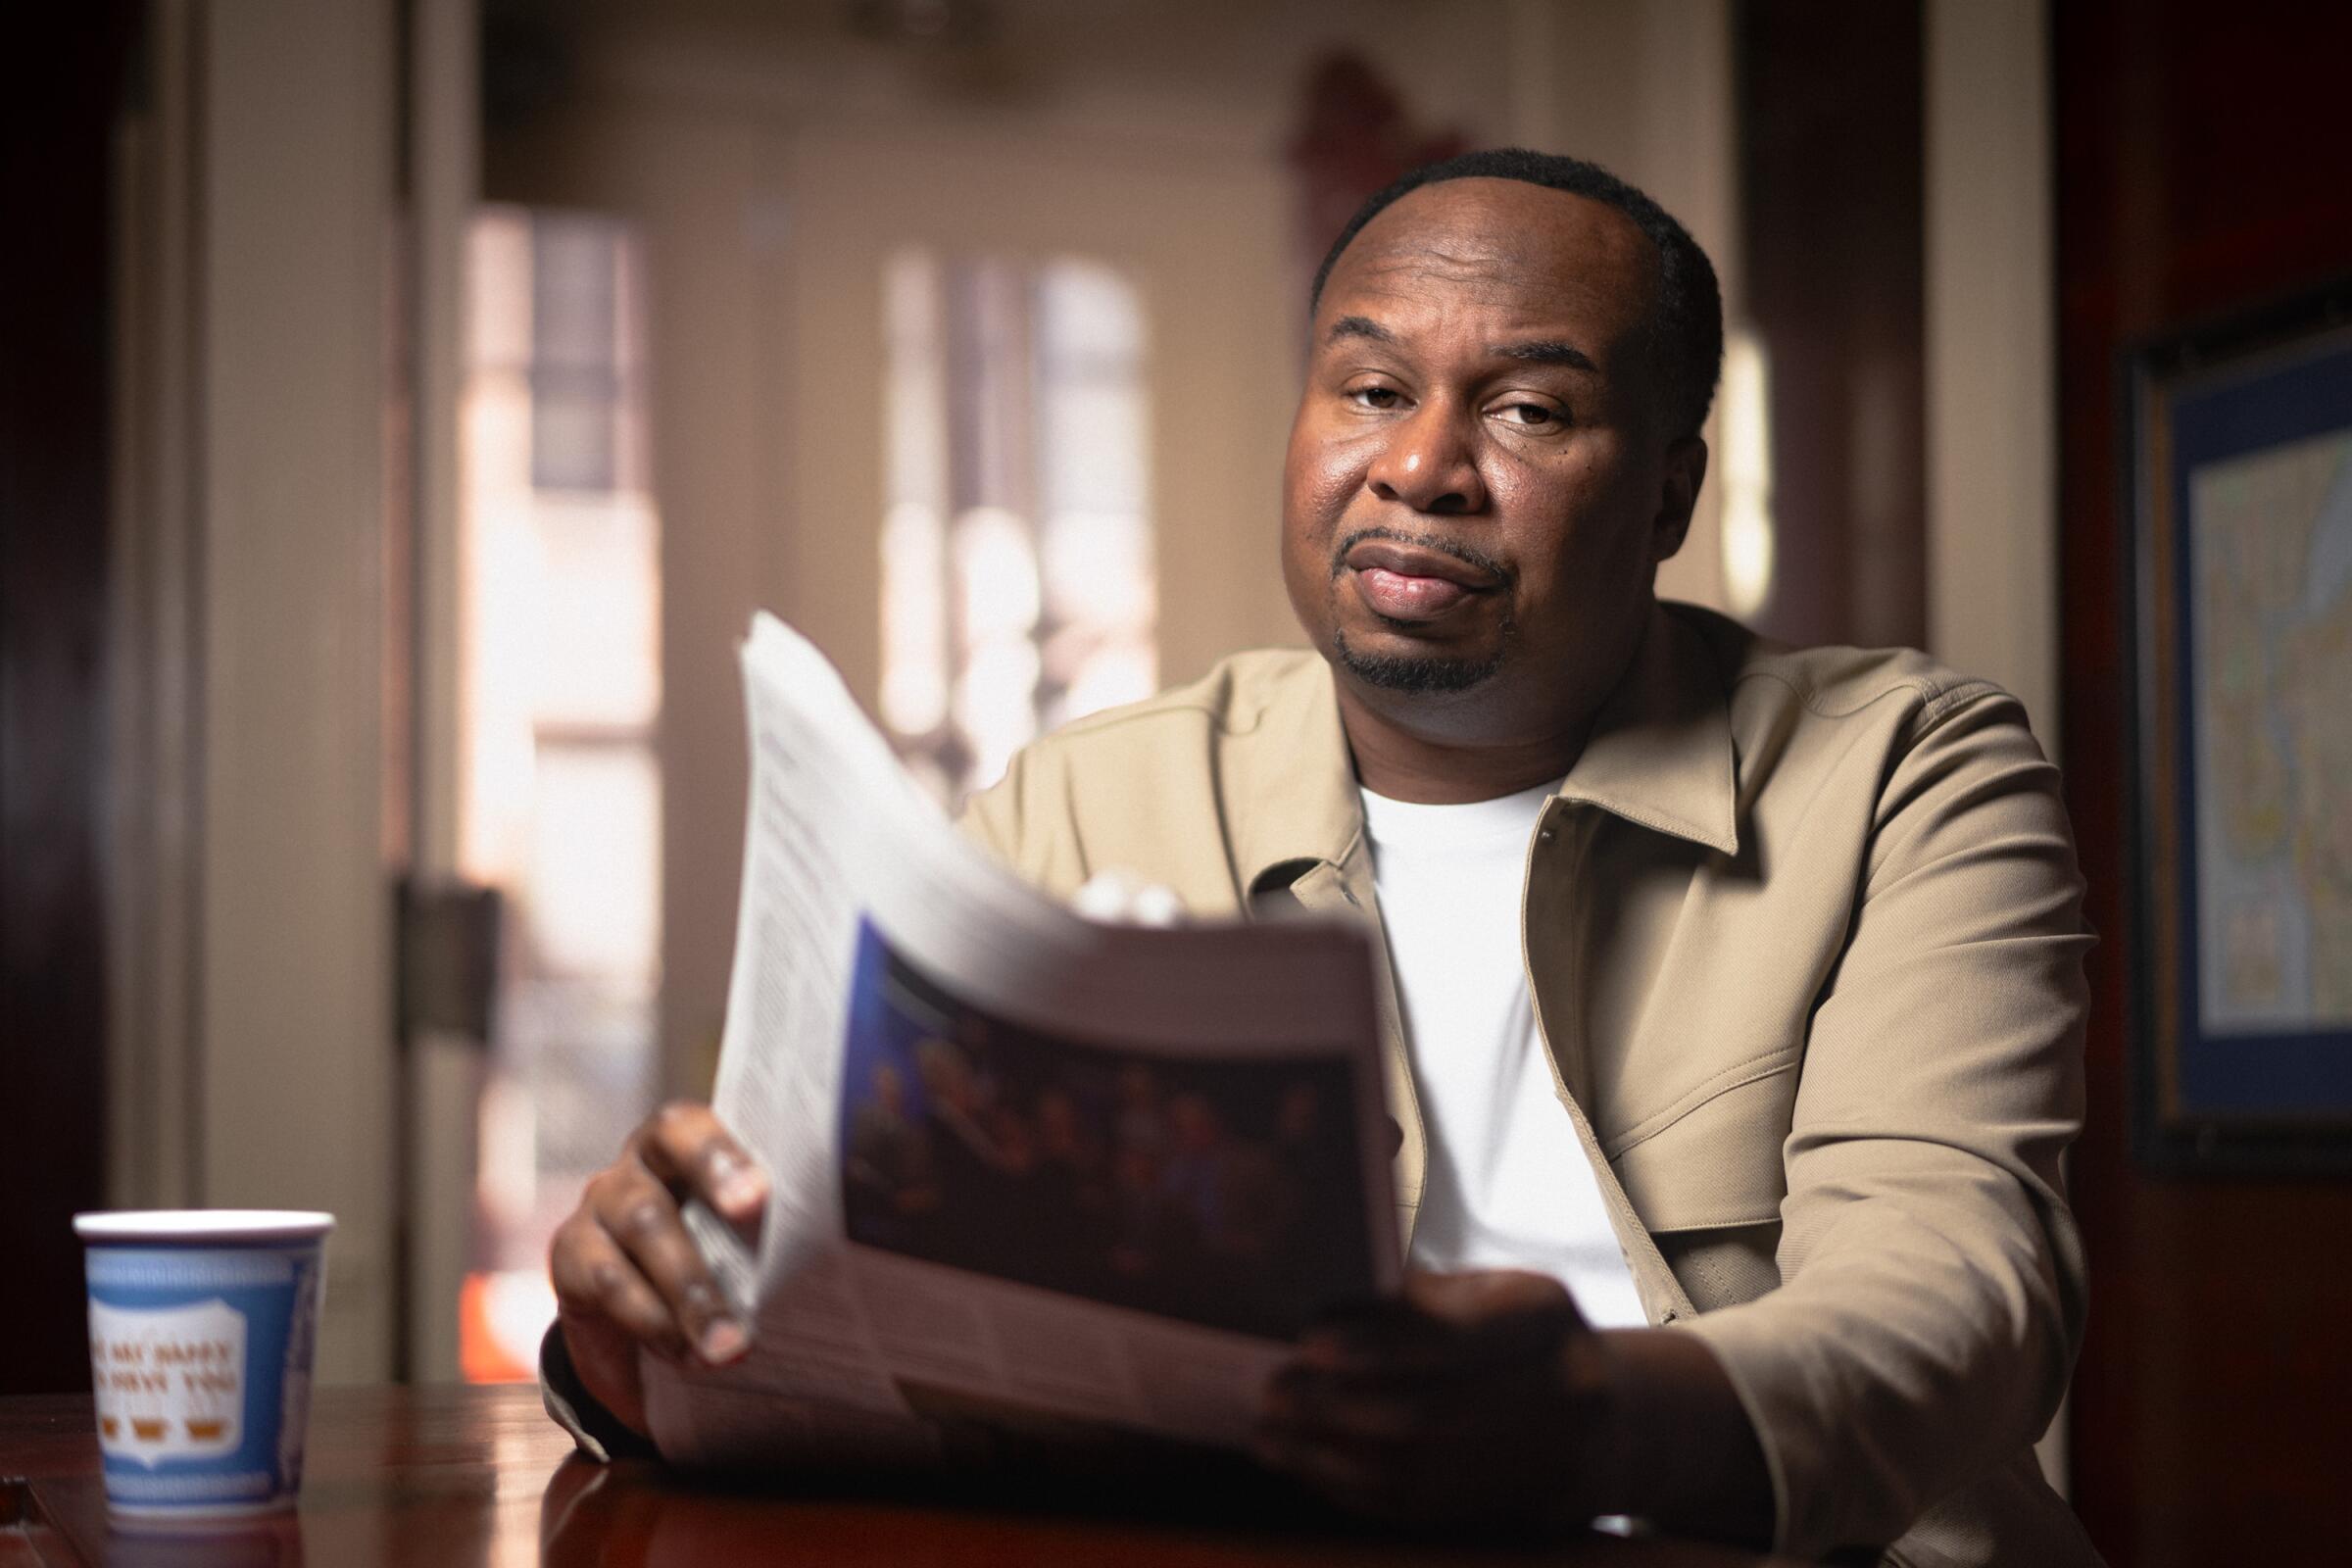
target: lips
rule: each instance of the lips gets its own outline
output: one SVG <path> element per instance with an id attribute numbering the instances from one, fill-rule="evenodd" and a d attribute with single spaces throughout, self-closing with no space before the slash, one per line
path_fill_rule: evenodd
<path id="1" fill-rule="evenodd" d="M 1343 564 L 1352 574 L 1360 597 L 1375 613 L 1392 620 L 1424 621 L 1436 619 L 1500 585 L 1499 576 L 1444 553 L 1389 541 L 1361 541 L 1346 553 Z"/>

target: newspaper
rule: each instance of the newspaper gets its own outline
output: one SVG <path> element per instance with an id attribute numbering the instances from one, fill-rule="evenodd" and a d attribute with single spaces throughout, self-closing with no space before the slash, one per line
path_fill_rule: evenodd
<path id="1" fill-rule="evenodd" d="M 1394 1289 L 1399 1274 L 1368 933 L 1320 920 L 1150 928 L 1091 922 L 1025 886 L 965 840 L 915 787 L 814 646 L 762 613 L 743 650 L 753 766 L 737 944 L 713 1103 L 767 1171 L 773 1194 L 757 1235 L 738 1236 L 707 1209 L 689 1204 L 688 1223 L 754 1332 L 752 1353 L 727 1369 L 685 1368 L 647 1357 L 651 1434 L 680 1463 L 907 1461 L 936 1452 L 945 1417 L 1087 1423 L 1225 1446 L 1245 1443 L 1264 1379 L 1322 1304 Z"/>

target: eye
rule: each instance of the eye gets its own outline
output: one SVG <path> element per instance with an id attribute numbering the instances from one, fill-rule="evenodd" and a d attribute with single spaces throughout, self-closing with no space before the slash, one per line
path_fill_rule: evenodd
<path id="1" fill-rule="evenodd" d="M 1507 423 L 1528 429 L 1548 429 L 1557 428 L 1567 423 L 1565 413 L 1546 404 L 1522 401 L 1503 405 L 1495 413 Z"/>
<path id="2" fill-rule="evenodd" d="M 1342 395 L 1348 401 L 1362 408 L 1378 411 L 1394 409 L 1400 404 L 1402 394 L 1396 389 L 1380 383 L 1370 383 L 1349 388 Z"/>

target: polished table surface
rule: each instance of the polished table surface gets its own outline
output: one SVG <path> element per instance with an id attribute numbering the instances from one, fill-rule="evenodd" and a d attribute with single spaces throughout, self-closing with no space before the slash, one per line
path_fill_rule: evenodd
<path id="1" fill-rule="evenodd" d="M 1134 1499 L 1099 1485 L 1041 1486 L 1027 1501 L 903 1482 L 729 1489 L 692 1481 L 645 1463 L 601 1466 L 572 1455 L 570 1440 L 545 1417 L 532 1388 L 324 1389 L 315 1396 L 304 1493 L 298 1512 L 257 1527 L 193 1537 L 116 1530 L 107 1516 L 87 1396 L 0 1397 L 0 1566 L 243 1564 L 259 1568 L 550 1563 L 613 1565 L 763 1562 L 1023 1568 L 1028 1564 L 1115 1563 L 1143 1568 L 1247 1568 L 1257 1565 L 1572 1563 L 1619 1568 L 1762 1568 L 1767 1558 L 1685 1543 L 1596 1537 L 1533 1552 L 1496 1545 L 1473 1550 L 1383 1537 L 1270 1512 L 1200 1507 L 1198 1487 L 1182 1502 Z"/>

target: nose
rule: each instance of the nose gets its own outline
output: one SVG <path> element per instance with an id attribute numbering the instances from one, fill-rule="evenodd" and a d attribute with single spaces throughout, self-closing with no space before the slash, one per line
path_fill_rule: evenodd
<path id="1" fill-rule="evenodd" d="M 1419 512 L 1447 515 L 1483 511 L 1487 497 L 1475 460 L 1472 437 L 1462 426 L 1458 414 L 1434 401 L 1415 410 L 1409 417 L 1392 427 L 1390 438 L 1372 463 L 1366 476 L 1367 487 L 1381 500 L 1397 503 Z"/>

